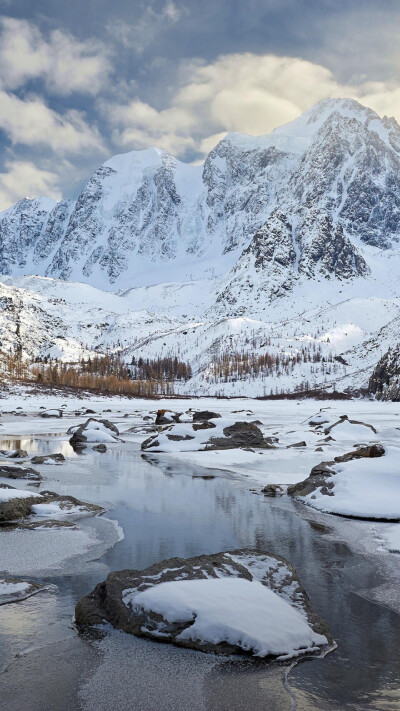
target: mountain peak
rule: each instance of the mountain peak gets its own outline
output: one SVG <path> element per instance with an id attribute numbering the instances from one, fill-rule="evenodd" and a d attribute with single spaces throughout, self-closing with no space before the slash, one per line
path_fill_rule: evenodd
<path id="1" fill-rule="evenodd" d="M 124 153 L 115 155 L 105 162 L 102 166 L 110 168 L 118 172 L 123 171 L 142 170 L 148 167 L 157 167 L 161 165 L 164 156 L 169 156 L 172 158 L 168 152 L 162 149 L 155 147 L 151 147 L 141 150 L 134 150 Z"/>

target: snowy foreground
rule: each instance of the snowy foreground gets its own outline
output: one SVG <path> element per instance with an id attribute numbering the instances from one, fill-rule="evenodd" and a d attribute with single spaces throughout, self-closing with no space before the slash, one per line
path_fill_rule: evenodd
<path id="1" fill-rule="evenodd" d="M 64 395 L 32 395 L 16 390 L 1 398 L 0 449 L 7 450 L 5 443 L 19 437 L 23 449 L 24 438 L 54 437 L 54 453 L 60 439 L 65 440 L 91 417 L 109 421 L 120 436 L 108 435 L 104 425 L 88 424 L 86 446 L 90 450 L 99 443 L 119 452 L 130 447 L 139 448 L 145 439 L 158 437 L 159 446 L 142 454 L 151 461 L 154 457 L 161 466 L 181 468 L 185 463 L 204 471 L 205 476 L 228 476 L 243 482 L 262 496 L 264 487 L 273 487 L 275 496 L 265 505 L 286 506 L 288 487 L 308 479 L 313 467 L 323 462 L 329 462 L 328 489 L 321 485 L 313 494 L 295 497 L 299 515 L 322 521 L 350 544 L 382 561 L 391 561 L 400 548 L 400 475 L 397 464 L 400 453 L 400 430 L 398 404 L 362 400 L 348 401 L 271 401 L 198 399 L 153 401 L 99 397 L 69 398 Z M 181 634 L 217 644 L 224 641 L 257 655 L 293 656 L 299 648 L 306 650 L 322 642 L 291 603 L 256 582 L 236 578 L 198 581 L 183 580 L 160 584 L 138 592 L 127 601 L 131 606 L 166 617 L 171 623 L 196 620 Z M 9 547 L 0 546 L 0 601 L 11 602 L 19 595 L 31 594 L 27 580 L 10 580 L 9 576 L 34 574 L 38 571 L 60 568 L 63 559 L 82 553 L 92 555 L 100 541 L 81 524 L 81 518 L 96 517 L 96 511 L 76 506 L 65 509 L 56 502 L 49 504 L 35 501 L 28 516 L 28 524 L 39 527 L 51 546 L 37 560 L 29 561 L 29 550 L 22 551 L 35 531 L 17 529 L 7 532 Z M 213 431 L 220 436 L 235 422 L 256 423 L 262 434 L 263 442 L 273 442 L 271 446 L 206 450 Z M 1 478 L 0 483 L 14 488 L 0 488 L 0 503 L 14 498 L 41 497 L 40 491 L 24 480 Z M 385 449 L 382 456 L 339 462 L 334 460 L 360 447 L 379 445 Z M 153 425 L 158 408 L 184 413 L 183 422 L 164 425 L 158 432 Z M 221 418 L 210 418 L 206 427 L 196 430 L 191 422 L 193 411 L 208 410 L 219 414 Z M 39 468 L 43 476 L 52 471 L 62 472 L 66 482 L 71 462 L 67 445 L 65 463 Z M 113 527 L 112 545 L 123 537 L 123 531 L 101 516 L 97 522 Z M 352 521 L 349 529 L 346 520 L 331 514 L 368 520 Z M 42 409 L 53 410 L 55 417 L 40 417 Z M 400 608 L 399 601 L 391 599 L 392 608 Z M 388 576 L 394 567 L 387 566 Z M 59 522 L 67 522 L 64 530 Z"/>

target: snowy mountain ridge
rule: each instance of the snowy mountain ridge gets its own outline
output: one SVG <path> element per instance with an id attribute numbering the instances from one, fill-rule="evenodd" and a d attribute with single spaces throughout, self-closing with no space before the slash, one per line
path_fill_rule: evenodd
<path id="1" fill-rule="evenodd" d="M 0 214 L 0 273 L 14 275 L 34 274 L 85 282 L 102 289 L 124 289 L 169 281 L 174 282 L 221 275 L 233 268 L 243 251 L 277 209 L 286 214 L 293 227 L 293 246 L 303 266 L 313 251 L 311 262 L 320 261 L 315 248 L 305 243 L 302 233 L 310 227 L 318 233 L 321 224 L 325 225 L 324 243 L 337 240 L 337 224 L 343 229 L 345 253 L 350 250 L 356 263 L 349 276 L 365 271 L 358 250 L 358 241 L 384 248 L 390 248 L 400 235 L 400 129 L 393 119 L 381 119 L 372 111 L 352 100 L 329 99 L 321 102 L 294 121 L 262 138 L 229 133 L 210 153 L 202 166 L 183 164 L 163 150 L 153 148 L 115 156 L 101 166 L 88 181 L 76 201 L 66 200 L 56 203 L 46 198 L 25 199 Z M 349 277 L 337 269 L 337 276 Z"/>
<path id="2" fill-rule="evenodd" d="M 133 357 L 155 358 L 174 355 L 192 364 L 193 380 L 179 385 L 181 392 L 212 394 L 263 394 L 277 388 L 290 390 L 304 382 L 317 386 L 335 382 L 342 387 L 365 387 L 373 368 L 388 347 L 398 340 L 400 321 L 400 129 L 394 119 L 380 118 L 376 113 L 352 100 L 329 99 L 321 102 L 294 121 L 261 138 L 229 133 L 210 153 L 202 166 L 186 165 L 164 151 L 154 148 L 113 157 L 101 166 L 87 182 L 77 200 L 26 199 L 0 214 L 0 351 L 17 348 L 29 358 L 47 355 L 69 361 L 94 353 L 117 352 L 128 362 Z M 241 354 L 264 357 L 266 350 L 280 365 L 242 377 L 239 366 L 235 377 L 222 376 L 219 360 Z"/>

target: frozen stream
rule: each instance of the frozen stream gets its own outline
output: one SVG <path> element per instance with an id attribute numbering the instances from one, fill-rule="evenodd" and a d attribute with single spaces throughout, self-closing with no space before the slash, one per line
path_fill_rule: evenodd
<path id="1" fill-rule="evenodd" d="M 314 521 L 330 526 L 332 519 L 319 513 L 318 518 L 285 496 L 275 501 L 250 492 L 248 483 L 237 477 L 153 454 L 146 460 L 140 452 L 138 436 L 127 437 L 126 444 L 112 445 L 105 455 L 88 450 L 81 456 L 74 455 L 65 436 L 56 435 L 67 424 L 52 420 L 49 434 L 43 434 L 3 437 L 0 448 L 21 446 L 33 453 L 64 452 L 67 462 L 39 468 L 45 479 L 39 487 L 105 506 L 107 514 L 78 521 L 78 531 L 30 531 L 0 530 L 0 570 L 48 585 L 49 589 L 19 603 L 0 606 L 0 708 L 5 711 L 129 711 L 228 711 L 323 710 L 391 711 L 400 708 L 400 616 L 387 607 L 368 600 L 368 592 L 383 582 L 373 563 L 353 551 Z M 112 570 L 144 567 L 174 556 L 187 557 L 248 546 L 282 555 L 293 564 L 316 609 L 327 621 L 339 648 L 325 658 L 302 662 L 289 673 L 291 695 L 284 683 L 285 667 L 246 660 L 232 661 L 139 639 L 112 630 L 98 643 L 80 638 L 71 624 L 75 603 Z M 32 418 L 25 418 L 18 430 L 34 431 Z M 24 483 L 0 480 L 25 489 Z M 352 523 L 359 536 L 362 524 Z M 8 427 L 3 416 L 3 433 Z"/>

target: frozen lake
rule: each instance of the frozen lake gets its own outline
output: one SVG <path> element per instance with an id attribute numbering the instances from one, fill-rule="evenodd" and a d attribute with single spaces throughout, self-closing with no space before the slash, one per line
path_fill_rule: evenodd
<path id="1" fill-rule="evenodd" d="M 380 553 L 365 546 L 376 539 L 377 523 L 344 521 L 309 509 L 286 496 L 270 500 L 249 490 L 276 481 L 277 471 L 288 483 L 306 477 L 311 467 L 325 456 L 310 447 L 303 454 L 289 449 L 263 456 L 256 468 L 240 462 L 231 466 L 201 465 L 194 458 L 153 453 L 143 456 L 139 446 L 146 434 L 122 434 L 135 423 L 143 423 L 143 414 L 155 409 L 156 403 L 116 401 L 110 404 L 84 403 L 116 423 L 126 443 L 112 444 L 104 455 L 88 449 L 79 456 L 72 451 L 65 433 L 69 426 L 86 419 L 66 414 L 62 420 L 42 420 L 29 412 L 39 405 L 23 402 L 25 416 L 2 414 L 0 449 L 19 447 L 34 453 L 64 452 L 66 463 L 38 467 L 44 479 L 34 491 L 45 489 L 101 505 L 107 510 L 103 516 L 78 519 L 76 530 L 46 530 L 24 531 L 7 528 L 0 529 L 0 571 L 48 586 L 47 590 L 21 602 L 0 606 L 0 708 L 5 710 L 95 711 L 139 709 L 143 711 L 279 710 L 336 711 L 340 709 L 391 711 L 400 707 L 400 616 L 376 598 L 376 590 L 389 585 L 390 565 L 397 565 L 398 556 Z M 249 660 L 229 660 L 146 641 L 111 630 L 98 642 L 79 637 L 71 623 L 75 604 L 112 570 L 144 567 L 175 556 L 184 557 L 246 547 L 284 556 L 294 565 L 316 611 L 326 619 L 338 648 L 323 659 L 304 660 L 288 673 L 288 667 Z M 343 411 L 380 427 L 395 427 L 398 407 L 374 403 L 281 403 L 242 401 L 202 401 L 200 405 L 221 412 L 250 407 L 268 430 L 300 433 L 299 423 L 327 404 L 341 415 Z M 26 482 L 0 480 L 25 489 Z M 18 401 L 3 407 L 3 411 L 22 404 Z M 68 413 L 78 406 L 68 404 Z M 109 406 L 114 412 L 102 414 Z"/>

